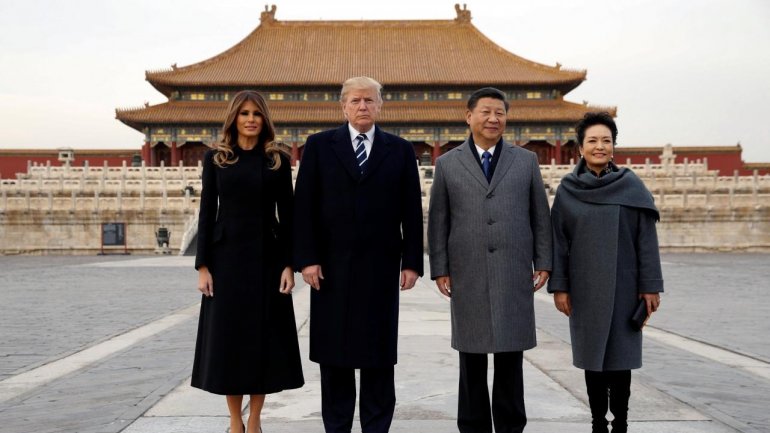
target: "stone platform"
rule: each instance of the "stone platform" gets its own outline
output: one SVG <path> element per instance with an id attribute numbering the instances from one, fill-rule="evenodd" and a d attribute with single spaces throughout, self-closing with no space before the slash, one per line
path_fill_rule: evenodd
<path id="1" fill-rule="evenodd" d="M 228 424 L 224 398 L 188 386 L 197 321 L 196 277 L 190 257 L 13 257 L 0 260 L 0 301 L 5 307 L 0 322 L 0 432 L 124 432 L 128 433 L 225 432 Z M 664 274 L 668 284 L 661 311 L 645 334 L 645 367 L 633 373 L 629 432 L 768 432 L 767 406 L 770 394 L 770 346 L 764 338 L 768 325 L 760 320 L 770 307 L 759 284 L 767 278 L 770 255 L 664 255 Z M 402 293 L 399 351 L 399 363 L 396 368 L 397 404 L 392 433 L 456 432 L 458 356 L 449 346 L 449 304 L 424 277 L 415 289 Z M 526 432 L 585 432 L 591 430 L 582 372 L 572 366 L 565 318 L 556 312 L 548 295 L 537 293 L 538 347 L 525 353 L 525 392 L 529 422 Z M 263 414 L 264 432 L 322 432 L 318 367 L 307 359 L 308 287 L 301 283 L 293 295 L 307 384 L 302 388 L 268 396 Z M 739 296 L 722 297 L 728 279 L 745 292 Z M 753 323 L 755 328 L 748 332 L 742 327 Z M 361 432 L 356 422 L 353 432 Z"/>

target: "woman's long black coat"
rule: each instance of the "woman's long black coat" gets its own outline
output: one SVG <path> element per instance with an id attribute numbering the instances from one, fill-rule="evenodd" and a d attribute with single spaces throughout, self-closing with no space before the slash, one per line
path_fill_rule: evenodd
<path id="1" fill-rule="evenodd" d="M 412 144 L 376 127 L 366 172 L 361 175 L 353 150 L 347 124 L 339 128 L 310 136 L 306 142 L 296 184 L 295 260 L 298 270 L 309 265 L 321 264 L 324 278 L 319 291 L 311 290 L 310 359 L 323 365 L 359 368 L 373 368 L 391 366 L 396 363 L 399 302 L 399 278 L 401 269 L 412 269 L 422 276 L 423 266 L 423 241 L 421 193 L 415 155 Z"/>
<path id="2" fill-rule="evenodd" d="M 279 293 L 280 274 L 291 261 L 293 206 L 290 161 L 284 157 L 278 170 L 270 170 L 261 145 L 247 152 L 235 146 L 235 154 L 239 159 L 235 164 L 220 168 L 213 163 L 214 151 L 208 151 L 204 158 L 196 267 L 207 266 L 213 278 L 213 297 L 203 297 L 201 308 L 192 379 L 192 386 L 217 394 L 236 395 L 271 393 L 303 386 L 303 379 L 291 296 Z"/>

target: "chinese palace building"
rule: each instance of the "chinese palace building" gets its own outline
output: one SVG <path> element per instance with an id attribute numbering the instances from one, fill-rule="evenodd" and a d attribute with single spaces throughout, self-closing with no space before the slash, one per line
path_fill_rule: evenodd
<path id="1" fill-rule="evenodd" d="M 116 110 L 116 119 L 144 134 L 143 144 L 134 149 L 111 150 L 49 149 L 0 149 L 0 178 L 12 178 L 32 165 L 100 165 L 197 166 L 209 144 L 218 140 L 230 97 L 242 89 L 258 90 L 267 98 L 279 140 L 291 147 L 293 163 L 300 158 L 307 135 L 341 125 L 345 121 L 339 102 L 341 83 L 351 76 L 368 75 L 383 84 L 384 105 L 377 125 L 412 142 L 421 164 L 430 164 L 441 154 L 463 142 L 468 134 L 464 111 L 468 96 L 479 87 L 494 86 L 505 92 L 510 103 L 505 139 L 536 152 L 541 164 L 568 164 L 579 157 L 574 135 L 574 125 L 587 111 L 607 111 L 615 117 L 618 109 L 570 102 L 563 98 L 586 79 L 586 70 L 572 70 L 533 62 L 506 51 L 481 33 L 471 22 L 471 11 L 455 4 L 456 18 L 448 20 L 329 21 L 282 21 L 275 19 L 276 7 L 265 7 L 258 26 L 238 44 L 207 60 L 187 66 L 146 72 L 146 80 L 169 100 L 162 104 Z M 674 162 L 705 160 L 722 175 L 770 174 L 770 163 L 744 163 L 740 143 L 732 146 L 673 146 Z M 616 159 L 622 164 L 660 163 L 663 147 L 616 147 Z"/>
<path id="2" fill-rule="evenodd" d="M 564 96 L 586 80 L 586 70 L 572 70 L 535 63 L 506 51 L 485 36 L 472 24 L 470 11 L 455 4 L 457 16 L 451 20 L 377 21 L 280 21 L 275 18 L 276 6 L 262 12 L 259 26 L 242 41 L 217 56 L 189 66 L 146 72 L 146 79 L 159 91 L 168 97 L 168 102 L 134 109 L 117 109 L 116 118 L 146 135 L 141 157 L 150 165 L 198 164 L 209 143 L 218 140 L 229 98 L 242 89 L 255 89 L 267 97 L 279 140 L 292 147 L 294 161 L 301 156 L 302 147 L 308 135 L 340 125 L 344 120 L 339 102 L 341 83 L 351 76 L 368 75 L 382 83 L 384 106 L 377 125 L 414 143 L 416 154 L 426 162 L 466 140 L 465 105 L 469 94 L 482 86 L 494 86 L 505 92 L 510 102 L 506 139 L 537 153 L 542 164 L 554 160 L 559 164 L 577 156 L 573 126 L 587 111 L 605 110 L 615 115 L 615 107 L 596 107 L 565 101 Z"/>
<path id="3" fill-rule="evenodd" d="M 293 163 L 301 157 L 304 144 L 309 134 L 339 126 L 345 121 L 338 97 L 342 84 L 348 77 L 366 75 L 382 82 L 385 102 L 377 125 L 412 142 L 420 164 L 423 207 L 430 201 L 432 163 L 438 156 L 467 139 L 466 100 L 479 87 L 494 86 L 505 92 L 510 103 L 505 139 L 537 153 L 546 190 L 551 198 L 578 155 L 574 127 L 586 112 L 604 110 L 615 116 L 618 109 L 570 102 L 564 98 L 586 79 L 586 72 L 532 62 L 502 49 L 471 24 L 471 12 L 456 4 L 456 18 L 447 20 L 335 21 L 281 21 L 275 19 L 275 5 L 261 13 L 260 24 L 238 44 L 211 58 L 192 65 L 145 73 L 147 81 L 169 99 L 165 103 L 115 111 L 118 120 L 144 134 L 143 142 L 132 149 L 0 149 L 0 254 L 93 254 L 109 252 L 153 253 L 194 252 L 198 224 L 201 160 L 209 145 L 217 141 L 230 99 L 242 89 L 256 89 L 267 98 L 279 140 L 291 147 Z M 659 241 L 663 251 L 770 251 L 770 163 L 744 163 L 740 144 L 729 146 L 700 146 L 616 147 L 615 158 L 621 165 L 631 163 L 654 196 L 661 213 Z"/>

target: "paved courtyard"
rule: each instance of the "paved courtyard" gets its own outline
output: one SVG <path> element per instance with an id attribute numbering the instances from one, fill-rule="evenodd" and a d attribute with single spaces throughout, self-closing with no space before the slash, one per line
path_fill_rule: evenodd
<path id="1" fill-rule="evenodd" d="M 224 432 L 228 424 L 224 399 L 189 387 L 199 299 L 191 257 L 82 256 L 78 257 L 0 257 L 0 432 Z M 770 273 L 770 254 L 666 254 L 663 258 L 667 292 L 645 335 L 645 367 L 633 373 L 630 432 L 770 432 L 770 341 L 770 298 L 766 295 Z M 425 277 L 414 290 L 402 293 L 396 414 L 392 432 L 456 432 L 457 355 L 449 346 L 449 306 Z M 554 309 L 549 295 L 537 293 L 538 347 L 525 354 L 525 389 L 530 432 L 588 432 L 590 415 L 586 404 L 582 372 L 572 367 L 566 318 Z M 318 367 L 304 359 L 306 387 L 269 396 L 264 413 L 264 432 L 321 432 Z M 308 288 L 300 283 L 294 296 L 302 354 L 307 357 Z"/>

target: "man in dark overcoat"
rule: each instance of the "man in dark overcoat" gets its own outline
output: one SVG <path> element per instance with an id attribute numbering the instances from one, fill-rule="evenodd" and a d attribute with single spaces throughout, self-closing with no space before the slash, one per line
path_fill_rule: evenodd
<path id="1" fill-rule="evenodd" d="M 468 100 L 466 117 L 471 133 L 467 141 L 437 159 L 430 202 L 428 234 L 431 275 L 443 295 L 451 297 L 452 347 L 460 352 L 460 381 L 458 401 L 458 429 L 464 433 L 492 432 L 505 433 L 522 432 L 526 422 L 523 394 L 522 351 L 536 346 L 534 307 L 534 292 L 546 284 L 552 264 L 552 236 L 548 204 L 536 154 L 502 140 L 509 107 L 502 91 L 492 88 L 483 88 L 473 93 Z M 487 385 L 487 358 L 489 353 L 494 353 L 494 379 L 491 409 Z"/>
<path id="2" fill-rule="evenodd" d="M 388 432 L 395 406 L 394 366 L 397 361 L 399 290 L 411 289 L 423 271 L 423 239 L 421 193 L 416 159 L 412 144 L 375 126 L 382 104 L 381 85 L 369 77 L 355 77 L 346 81 L 342 86 L 341 103 L 347 123 L 339 128 L 312 135 L 306 141 L 296 182 L 295 201 L 295 265 L 311 288 L 310 337 L 310 360 L 321 364 L 322 416 L 326 433 L 351 432 L 356 398 L 355 369 L 360 369 L 360 419 L 363 433 Z"/>

